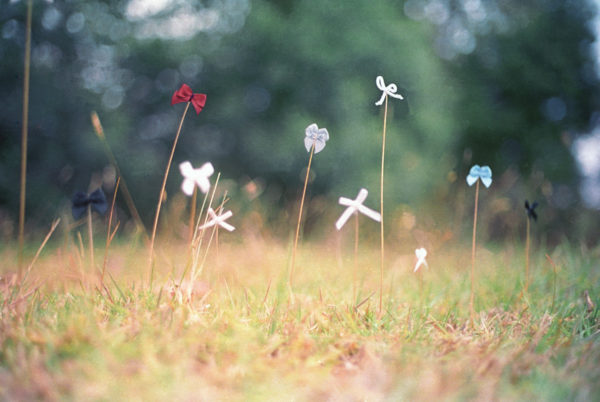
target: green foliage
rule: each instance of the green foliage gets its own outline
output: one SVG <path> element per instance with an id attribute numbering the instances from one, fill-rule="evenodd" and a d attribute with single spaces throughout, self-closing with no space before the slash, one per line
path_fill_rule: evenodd
<path id="1" fill-rule="evenodd" d="M 473 20 L 462 1 L 439 1 L 447 18 L 415 16 L 414 7 L 426 7 L 425 2 L 351 0 L 340 3 L 309 0 L 300 2 L 222 1 L 170 3 L 161 12 L 141 18 L 131 11 L 131 1 L 104 2 L 91 0 L 84 2 L 35 3 L 34 12 L 28 192 L 28 222 L 43 222 L 67 208 L 70 194 L 91 184 L 111 186 L 108 162 L 88 120 L 91 110 L 98 110 L 109 141 L 145 221 L 151 220 L 161 177 L 182 107 L 170 107 L 169 98 L 183 81 L 209 97 L 201 116 L 189 115 L 174 162 L 190 159 L 195 164 L 210 160 L 223 175 L 242 184 L 249 179 L 262 179 L 267 188 L 260 200 L 266 204 L 284 206 L 297 198 L 307 157 L 302 142 L 305 127 L 312 122 L 329 129 L 331 138 L 326 149 L 315 158 L 312 195 L 353 194 L 360 186 L 377 191 L 383 109 L 374 105 L 380 94 L 374 83 L 377 74 L 398 85 L 405 101 L 391 100 L 386 168 L 388 205 L 427 206 L 433 216 L 446 216 L 457 208 L 455 196 L 471 163 L 491 164 L 498 178 L 506 171 L 520 175 L 517 184 L 501 188 L 519 205 L 526 192 L 544 200 L 549 215 L 568 223 L 575 220 L 564 209 L 575 204 L 577 180 L 568 142 L 589 126 L 591 114 L 598 104 L 589 22 L 593 15 L 589 1 L 540 0 L 527 4 L 517 1 L 481 3 L 487 13 L 483 20 Z M 2 0 L 0 11 L 0 57 L 11 62 L 0 65 L 0 208 L 6 217 L 17 211 L 21 85 L 24 4 Z M 446 50 L 465 32 L 475 45 L 453 53 Z M 168 194 L 179 192 L 176 169 L 167 186 Z"/>
<path id="2" fill-rule="evenodd" d="M 578 134 L 588 129 L 592 112 L 597 106 L 598 99 L 595 95 L 597 80 L 592 66 L 593 60 L 590 51 L 594 36 L 589 27 L 581 22 L 593 15 L 592 6 L 580 1 L 576 7 L 573 3 L 559 1 L 537 1 L 528 6 L 520 7 L 521 18 L 511 20 L 504 32 L 481 37 L 478 49 L 454 67 L 463 88 L 460 104 L 469 118 L 462 123 L 461 147 L 472 149 L 474 160 L 480 160 L 483 153 L 488 164 L 515 167 L 524 175 L 539 171 L 552 182 L 569 183 L 576 174 L 569 146 L 572 139 Z M 490 148 L 496 152 L 489 154 Z"/>

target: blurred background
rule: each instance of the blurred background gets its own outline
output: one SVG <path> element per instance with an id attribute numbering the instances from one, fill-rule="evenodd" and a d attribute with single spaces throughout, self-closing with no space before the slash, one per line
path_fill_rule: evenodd
<path id="1" fill-rule="evenodd" d="M 303 142 L 305 127 L 314 122 L 330 131 L 330 142 L 313 160 L 306 213 L 306 235 L 319 237 L 323 227 L 332 232 L 340 195 L 354 198 L 362 186 L 371 192 L 366 204 L 378 210 L 379 178 L 383 108 L 374 105 L 381 95 L 374 82 L 377 74 L 396 84 L 405 101 L 391 99 L 386 148 L 386 214 L 390 231 L 419 240 L 420 232 L 443 239 L 461 238 L 471 229 L 474 192 L 464 181 L 471 164 L 490 165 L 495 179 L 490 189 L 481 192 L 481 238 L 497 242 L 522 238 L 525 224 L 524 199 L 539 201 L 536 236 L 551 245 L 564 240 L 596 245 L 600 235 L 597 215 L 600 207 L 600 105 L 597 35 L 599 22 L 596 2 L 589 0 L 386 0 L 304 1 L 226 0 L 35 1 L 33 15 L 26 233 L 31 234 L 68 210 L 72 193 L 101 186 L 110 195 L 114 187 L 115 174 L 89 118 L 97 110 L 108 141 L 146 226 L 150 226 L 169 152 L 184 105 L 170 106 L 171 95 L 184 82 L 209 97 L 201 115 L 187 114 L 167 188 L 167 209 L 185 206 L 177 164 L 188 159 L 196 166 L 209 160 L 222 175 L 221 189 L 229 191 L 230 207 L 255 230 L 287 236 L 292 229 L 308 158 Z M 0 0 L 0 238 L 15 239 L 18 209 L 21 120 L 26 1 Z M 116 199 L 124 234 L 135 228 L 122 195 Z"/>

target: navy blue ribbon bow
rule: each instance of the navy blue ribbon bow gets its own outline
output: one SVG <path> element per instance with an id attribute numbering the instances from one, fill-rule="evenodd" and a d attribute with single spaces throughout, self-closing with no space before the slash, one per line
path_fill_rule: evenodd
<path id="1" fill-rule="evenodd" d="M 535 211 L 535 209 L 538 205 L 538 203 L 539 202 L 535 201 L 530 205 L 527 199 L 525 202 L 525 207 L 527 212 L 528 218 L 537 221 L 537 215 Z"/>
<path id="2" fill-rule="evenodd" d="M 72 198 L 72 212 L 74 219 L 78 220 L 81 219 L 86 212 L 87 207 L 89 206 L 103 216 L 109 208 L 104 194 L 100 188 L 99 188 L 88 195 L 84 192 L 76 192 Z"/>

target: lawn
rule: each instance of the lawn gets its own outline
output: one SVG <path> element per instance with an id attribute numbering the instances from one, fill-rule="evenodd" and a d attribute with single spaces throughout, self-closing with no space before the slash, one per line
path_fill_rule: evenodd
<path id="1" fill-rule="evenodd" d="M 598 256 L 596 252 L 565 244 L 547 252 L 534 248 L 531 260 L 531 283 L 524 293 L 524 250 L 510 245 L 481 245 L 477 253 L 474 321 L 469 320 L 469 295 L 470 245 L 444 244 L 430 251 L 427 267 L 414 274 L 415 257 L 390 249 L 387 254 L 382 311 L 378 312 L 379 286 L 379 249 L 374 245 L 362 245 L 355 267 L 351 249 L 341 249 L 335 239 L 313 244 L 307 241 L 299 247 L 292 294 L 288 285 L 289 246 L 281 241 L 246 238 L 241 244 L 221 240 L 218 256 L 213 243 L 197 281 L 190 288 L 186 266 L 189 254 L 188 245 L 157 242 L 155 273 L 150 288 L 147 248 L 119 240 L 110 246 L 103 284 L 98 273 L 103 264 L 103 247 L 96 246 L 96 272 L 90 268 L 85 247 L 52 244 L 43 250 L 22 287 L 15 284 L 16 259 L 13 247 L 2 250 L 2 313 L 0 321 L 0 398 L 4 400 L 60 399 L 91 400 L 591 400 L 600 396 L 600 326 L 598 316 Z"/>

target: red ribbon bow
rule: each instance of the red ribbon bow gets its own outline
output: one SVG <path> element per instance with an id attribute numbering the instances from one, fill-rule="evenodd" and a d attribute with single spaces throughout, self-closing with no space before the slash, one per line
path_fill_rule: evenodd
<path id="1" fill-rule="evenodd" d="M 177 91 L 175 91 L 172 97 L 172 106 L 178 103 L 187 102 L 191 102 L 198 115 L 203 108 L 206 102 L 206 94 L 194 94 L 191 89 L 187 84 L 183 84 Z"/>

